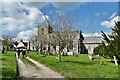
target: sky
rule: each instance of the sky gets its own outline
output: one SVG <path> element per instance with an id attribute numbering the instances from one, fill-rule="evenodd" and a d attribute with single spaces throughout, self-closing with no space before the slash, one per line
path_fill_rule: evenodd
<path id="1" fill-rule="evenodd" d="M 37 31 L 37 24 L 39 21 L 39 24 L 46 24 L 46 21 L 41 10 L 43 11 L 48 19 L 51 15 L 54 17 L 61 14 L 68 15 L 74 20 L 75 25 L 74 25 L 77 30 L 81 30 L 83 32 L 83 36 L 88 36 L 93 35 L 100 36 L 102 30 L 103 31 L 107 33 L 111 33 L 112 32 L 111 28 L 115 26 L 114 22 L 118 20 L 118 2 L 2 2 L 0 6 L 0 27 L 1 33 L 0 31 L 0 36 L 5 35 L 14 36 L 17 40 L 21 40 L 22 39 L 26 41 L 28 41 L 32 35 L 34 35 Z"/>

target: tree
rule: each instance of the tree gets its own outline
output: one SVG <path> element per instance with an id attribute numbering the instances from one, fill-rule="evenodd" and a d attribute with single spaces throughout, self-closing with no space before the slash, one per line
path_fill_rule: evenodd
<path id="1" fill-rule="evenodd" d="M 58 61 L 61 61 L 61 53 L 64 48 L 67 47 L 67 50 L 70 42 L 71 41 L 73 40 L 72 33 L 74 32 L 73 29 L 73 21 L 67 17 L 62 15 L 60 15 L 59 17 L 58 15 L 57 21 L 56 19 L 53 27 L 54 29 L 53 36 L 52 34 L 53 38 L 53 41 L 55 41 L 51 43 L 53 43 L 57 44 L 55 45 L 59 47 L 57 53 L 58 57 Z"/>
<path id="2" fill-rule="evenodd" d="M 114 60 L 116 65 L 118 65 L 117 59 L 119 62 L 120 58 L 120 44 L 119 46 L 120 42 L 120 22 L 115 22 L 115 27 L 112 28 L 112 32 L 113 31 L 111 35 L 106 35 L 102 30 L 102 34 L 104 41 L 104 43 L 107 45 L 105 45 L 108 52 L 107 51 L 107 55 L 112 56 L 113 56 Z"/>
<path id="3" fill-rule="evenodd" d="M 3 36 L 3 42 L 2 42 L 4 47 L 6 47 L 6 50 L 9 51 L 13 46 L 13 42 L 12 38 L 14 38 L 12 36 L 4 35 Z"/>
<path id="4" fill-rule="evenodd" d="M 40 47 L 39 41 L 37 35 L 35 35 L 34 38 L 33 42 L 32 40 L 33 45 L 35 48 L 37 55 L 39 51 L 39 45 Z"/>
<path id="5" fill-rule="evenodd" d="M 63 15 L 59 15 L 54 19 L 53 20 L 53 16 L 49 16 L 51 17 L 48 19 L 46 17 L 43 11 L 41 12 L 43 13 L 46 20 L 48 24 L 48 25 L 52 26 L 53 30 L 52 34 L 50 34 L 50 39 L 49 37 L 50 41 L 49 39 L 50 42 L 49 43 L 55 47 L 56 45 L 56 49 L 59 49 L 57 50 L 56 50 L 58 58 L 58 61 L 61 61 L 61 53 L 64 48 L 67 47 L 67 49 L 71 46 L 70 44 L 71 40 L 72 42 L 73 40 L 76 36 L 80 36 L 80 34 L 75 35 L 77 34 L 75 34 L 73 38 L 73 34 L 75 33 L 74 29 L 75 31 L 74 26 L 74 21 L 69 17 L 71 16 L 67 16 L 62 14 Z"/>
<path id="6" fill-rule="evenodd" d="M 31 35 L 31 42 L 33 46 L 33 48 L 34 46 L 38 55 L 39 49 L 42 54 L 43 52 L 43 45 L 47 44 L 49 40 L 48 39 L 49 36 L 48 35 L 47 30 L 45 30 L 47 26 L 42 26 L 42 22 L 41 25 L 39 24 L 38 19 L 36 23 L 37 23 L 37 33 L 35 35 Z"/>
<path id="7" fill-rule="evenodd" d="M 107 51 L 108 50 L 103 41 L 102 44 L 101 44 L 94 49 L 94 53 L 96 56 L 97 54 L 100 60 L 100 65 L 104 64 L 103 63 L 102 57 L 103 57 L 107 54 L 105 54 Z"/>

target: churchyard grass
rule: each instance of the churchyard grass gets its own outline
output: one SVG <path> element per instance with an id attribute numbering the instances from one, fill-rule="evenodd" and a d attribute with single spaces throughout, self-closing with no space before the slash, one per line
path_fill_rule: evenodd
<path id="1" fill-rule="evenodd" d="M 19 74 L 18 75 L 17 68 L 17 61 L 15 56 L 15 52 L 12 51 L 10 52 L 10 51 L 6 53 L 8 54 L 4 53 L 5 54 L 0 53 L 0 65 L 1 63 L 0 72 L 2 73 L 0 77 L 1 78 L 3 79 L 1 80 L 16 80 Z"/>
<path id="2" fill-rule="evenodd" d="M 81 54 L 77 56 L 79 57 L 73 56 L 62 56 L 62 60 L 63 61 L 59 62 L 56 60 L 56 56 L 52 55 L 45 57 L 44 56 L 40 54 L 38 55 L 34 52 L 29 52 L 28 56 L 41 63 L 49 67 L 55 71 L 56 71 L 67 78 L 118 78 L 118 66 L 117 66 L 113 63 L 108 60 L 110 59 L 104 59 L 104 63 L 105 64 L 101 65 L 100 66 L 99 59 L 95 59 L 92 61 L 90 61 L 87 54 Z"/>

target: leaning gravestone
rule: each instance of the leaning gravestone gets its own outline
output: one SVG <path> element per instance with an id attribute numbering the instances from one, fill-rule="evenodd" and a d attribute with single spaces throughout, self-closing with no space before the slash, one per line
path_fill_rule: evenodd
<path id="1" fill-rule="evenodd" d="M 58 56 L 59 54 L 59 46 L 56 46 L 56 52 Z M 58 59 L 58 57 L 55 58 Z"/>
<path id="2" fill-rule="evenodd" d="M 91 61 L 93 60 L 93 55 L 89 53 L 88 56 Z"/>
<path id="3" fill-rule="evenodd" d="M 56 51 L 58 55 L 59 53 L 59 46 L 56 46 Z"/>

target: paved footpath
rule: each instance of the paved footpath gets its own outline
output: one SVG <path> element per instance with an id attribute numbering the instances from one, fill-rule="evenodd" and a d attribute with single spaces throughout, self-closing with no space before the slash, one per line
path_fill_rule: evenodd
<path id="1" fill-rule="evenodd" d="M 43 78 L 65 78 L 59 74 L 56 72 L 55 72 L 51 69 L 47 67 L 42 64 L 39 63 L 31 58 L 27 57 L 27 59 L 34 63 L 39 69 L 40 67 L 40 71 Z"/>
<path id="2" fill-rule="evenodd" d="M 17 56 L 16 54 L 16 56 L 18 63 L 19 72 L 19 76 L 23 78 L 40 78 L 43 77 L 39 74 L 40 72 L 40 68 L 39 70 L 35 67 L 32 66 L 28 64 L 26 64 L 19 58 L 18 60 Z"/>
<path id="3" fill-rule="evenodd" d="M 18 60 L 17 56 L 16 56 L 18 63 L 18 65 L 20 77 L 27 78 L 58 78 L 65 79 L 65 78 L 56 72 L 51 69 L 47 67 L 42 64 L 39 63 L 31 58 L 27 57 L 25 58 L 27 59 L 34 63 L 36 66 L 37 67 L 32 66 L 28 64 L 26 64 L 19 58 Z"/>

